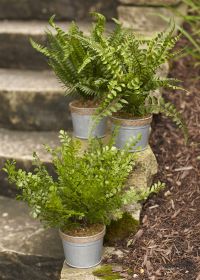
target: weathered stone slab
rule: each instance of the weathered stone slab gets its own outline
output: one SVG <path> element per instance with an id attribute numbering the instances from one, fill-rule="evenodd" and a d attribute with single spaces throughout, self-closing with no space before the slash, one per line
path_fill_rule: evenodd
<path id="1" fill-rule="evenodd" d="M 153 152 L 149 145 L 146 150 L 139 152 L 139 153 L 134 170 L 132 172 L 129 176 L 129 178 L 127 184 L 130 188 L 138 189 L 138 190 L 142 189 L 146 189 L 151 186 L 153 177 L 157 173 L 158 169 L 158 166 L 157 161 Z"/>
<path id="2" fill-rule="evenodd" d="M 30 210 L 26 204 L 12 199 L 0 196 L 0 225 L 1 223 L 0 232 L 0 251 L 7 251 L 9 250 L 28 255 L 37 255 L 63 259 L 63 250 L 61 241 L 57 230 L 51 229 L 44 229 L 43 225 L 38 221 L 32 218 L 29 214 Z M 3 187 L 1 184 L 1 188 Z"/>
<path id="3" fill-rule="evenodd" d="M 104 14 L 109 18 L 116 17 L 116 11 L 117 1 L 113 0 L 105 1 L 107 0 L 88 0 L 84 1 L 80 0 L 72 1 L 74 0 L 8 0 L 0 0 L 0 19 L 42 19 L 46 20 L 47 19 L 54 14 L 56 14 L 57 18 L 63 20 L 86 19 L 90 18 L 89 12 L 94 11 L 98 11 Z"/>
<path id="4" fill-rule="evenodd" d="M 73 99 L 65 96 L 63 89 L 53 73 L 49 71 L 14 70 L 8 69 L 0 69 L 0 127 L 24 130 L 30 130 L 57 131 L 61 129 L 71 129 L 71 115 L 68 108 L 68 104 Z"/>
<path id="5" fill-rule="evenodd" d="M 140 5 L 151 6 L 162 6 L 169 5 L 173 6 L 178 4 L 182 1 L 180 0 L 119 0 L 120 3 L 124 4 L 140 6 Z"/>
<path id="6" fill-rule="evenodd" d="M 0 253 L 0 279 L 13 280 L 41 280 L 60 280 L 60 272 L 63 264 L 63 260 L 54 258 L 31 255 L 20 254 L 13 251 L 5 251 Z"/>
<path id="7" fill-rule="evenodd" d="M 179 25 L 181 25 L 183 21 L 183 18 L 176 15 L 170 10 L 164 7 L 149 7 L 119 6 L 118 9 L 119 16 L 119 20 L 122 22 L 125 27 L 131 28 L 137 33 L 142 36 L 149 37 L 155 36 L 156 33 L 164 31 L 167 27 L 169 23 L 165 20 L 170 20 L 170 18 L 174 19 L 175 23 Z M 182 4 L 177 6 L 177 13 L 180 13 L 184 15 L 187 13 L 187 6 L 184 4 Z M 165 19 L 161 18 L 164 17 Z"/>
<path id="8" fill-rule="evenodd" d="M 157 174 L 158 170 L 158 166 L 156 158 L 153 152 L 149 146 L 146 150 L 139 152 L 138 158 L 136 162 L 135 168 L 129 176 L 127 183 L 127 191 L 131 191 L 132 189 L 135 194 L 135 190 L 142 191 L 142 190 L 146 190 L 152 185 L 154 176 Z M 137 221 L 140 221 L 140 216 L 142 208 L 141 204 L 139 203 L 133 202 L 126 206 L 123 210 L 131 214 L 133 218 Z"/>
<path id="9" fill-rule="evenodd" d="M 93 272 L 97 269 L 103 266 L 101 265 L 97 266 L 93 268 L 85 269 L 78 269 L 72 268 L 67 265 L 64 262 L 63 268 L 61 272 L 61 279 L 59 280 L 96 280 L 100 279 L 100 278 L 93 275 Z M 116 255 L 120 258 L 123 258 L 124 254 L 123 252 L 112 247 L 106 247 L 105 250 L 104 254 L 103 259 L 106 259 L 112 256 L 112 255 Z M 118 279 L 120 280 L 120 278 Z"/>

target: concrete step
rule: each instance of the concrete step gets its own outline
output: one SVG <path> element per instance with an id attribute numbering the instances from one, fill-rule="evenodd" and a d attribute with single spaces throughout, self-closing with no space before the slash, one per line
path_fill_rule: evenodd
<path id="1" fill-rule="evenodd" d="M 48 65 L 45 58 L 39 53 L 33 49 L 29 41 L 29 38 L 33 38 L 33 39 L 42 43 L 45 43 L 46 38 L 45 33 L 46 27 L 48 26 L 47 21 L 0 21 L 0 68 L 35 69 L 49 69 Z M 67 23 L 60 22 L 59 25 L 64 28 L 66 28 L 69 26 L 69 22 Z M 87 24 L 81 23 L 84 30 L 87 28 Z"/>
<path id="2" fill-rule="evenodd" d="M 52 72 L 48 71 L 17 70 L 9 69 L 0 69 L 0 127 L 24 130 L 33 130 L 56 131 L 60 129 L 69 129 L 71 126 L 70 114 L 68 108 L 68 104 L 71 99 L 72 98 L 64 96 L 64 91 Z"/>
<path id="3" fill-rule="evenodd" d="M 56 14 L 58 19 L 70 20 L 75 19 L 84 19 L 89 18 L 89 12 L 95 10 L 99 11 L 103 13 L 110 18 L 112 17 L 116 17 L 116 11 L 117 1 L 113 0 L 85 0 L 84 2 L 81 0 L 74 0 L 76 1 L 70 0 L 0 0 L 0 19 L 48 19 L 52 14 Z"/>
<path id="4" fill-rule="evenodd" d="M 59 259 L 52 258 L 33 255 L 29 255 L 17 253 L 13 251 L 4 251 L 0 253 L 0 270 L 1 274 L 0 279 L 13 280 L 50 280 L 48 279 L 55 280 L 60 280 L 60 271 L 62 267 L 63 261 Z M 15 241 L 18 242 L 18 240 Z"/>
<path id="5" fill-rule="evenodd" d="M 59 235 L 58 230 L 54 229 L 45 229 L 41 223 L 37 220 L 33 219 L 30 215 L 30 210 L 28 206 L 23 202 L 18 201 L 14 199 L 8 198 L 0 195 L 0 222 L 1 226 L 0 231 L 0 252 L 9 250 L 24 254 L 29 255 L 45 256 L 59 259 L 63 259 L 63 253 L 62 244 Z"/>
<path id="6" fill-rule="evenodd" d="M 47 144 L 53 147 L 59 144 L 58 136 L 58 132 L 32 132 L 16 131 L 4 129 L 0 129 L 0 170 L 4 165 L 5 161 L 8 159 L 15 159 L 17 162 L 17 167 L 28 170 L 32 170 L 33 151 L 37 152 L 41 159 L 47 166 L 50 172 L 53 173 L 52 168 L 50 162 L 50 156 L 46 152 L 44 148 L 44 144 Z M 6 172 L 1 172 L 0 181 L 0 195 L 3 195 L 11 197 L 15 197 L 16 193 L 18 193 L 15 186 L 10 185 L 7 180 Z"/>
<path id="7" fill-rule="evenodd" d="M 0 268 L 1 274 L 0 279 L 18 279 L 25 280 L 27 279 L 32 280 L 36 279 L 45 280 L 49 279 L 56 280 L 60 279 L 60 272 L 64 258 L 62 244 L 57 230 L 53 229 L 44 229 L 42 225 L 39 221 L 33 219 L 29 214 L 30 210 L 26 204 L 6 197 L 0 196 L 0 225 L 1 223 L 0 232 Z M 3 188 L 2 184 L 0 188 Z"/>
<path id="8" fill-rule="evenodd" d="M 45 58 L 39 53 L 33 49 L 29 41 L 30 37 L 39 42 L 44 43 L 46 40 L 45 31 L 48 25 L 47 21 L 22 21 L 8 20 L 10 21 L 1 20 L 0 23 L 0 68 L 35 69 L 49 69 L 48 65 Z M 90 23 L 84 21 L 82 22 L 78 22 L 79 25 L 84 32 L 88 32 L 91 27 Z M 58 25 L 67 30 L 71 22 L 57 22 Z M 108 28 L 112 27 L 112 23 L 108 23 Z"/>

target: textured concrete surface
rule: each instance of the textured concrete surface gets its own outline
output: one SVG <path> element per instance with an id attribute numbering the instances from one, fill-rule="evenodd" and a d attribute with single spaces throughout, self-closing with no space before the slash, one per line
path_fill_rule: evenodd
<path id="1" fill-rule="evenodd" d="M 84 2 L 81 0 L 28 0 L 0 0 L 0 19 L 48 19 L 52 14 L 56 14 L 57 18 L 67 20 L 80 19 L 84 19 L 84 20 L 89 18 L 89 12 L 94 11 L 99 11 L 105 14 L 108 18 L 116 17 L 116 11 L 117 1 L 113 0 L 105 1 L 107 0 L 85 0 Z"/>
<path id="2" fill-rule="evenodd" d="M 145 7 L 139 6 L 141 7 L 131 6 L 119 6 L 118 9 L 119 16 L 119 20 L 122 22 L 125 27 L 131 28 L 137 33 L 145 37 L 150 38 L 156 34 L 157 33 L 162 31 L 166 29 L 168 25 L 167 21 L 160 17 L 160 15 L 164 17 L 169 20 L 171 19 L 169 18 L 174 18 L 175 23 L 181 25 L 183 21 L 182 17 L 175 16 L 173 12 L 170 10 L 164 7 Z M 178 13 L 184 14 L 185 15 L 187 11 L 187 7 L 185 4 L 181 4 L 177 6 L 176 11 Z"/>
<path id="3" fill-rule="evenodd" d="M 8 280 L 60 280 L 60 272 L 62 268 L 63 263 L 63 259 L 58 259 L 47 257 L 38 256 L 21 254 L 13 251 L 4 251 L 0 253 L 0 279 L 3 280 L 5 279 Z"/>
<path id="4" fill-rule="evenodd" d="M 55 258 L 63 258 L 63 251 L 61 241 L 57 230 L 51 229 L 44 229 L 40 222 L 32 218 L 29 214 L 30 209 L 28 207 L 25 203 L 8 198 L 0 196 L 0 225 L 1 223 L 0 232 L 0 251 L 6 251 L 10 250 L 29 255 L 37 255 L 50 257 Z M 1 188 L 5 186 L 1 186 Z"/>
<path id="5" fill-rule="evenodd" d="M 95 276 L 91 273 L 102 266 L 100 265 L 93 268 L 87 269 L 77 269 L 69 267 L 65 262 L 64 264 L 61 273 L 61 279 L 59 280 L 96 280 L 101 279 Z M 103 259 L 106 258 L 108 258 L 112 256 L 116 256 L 116 254 L 119 258 L 123 258 L 124 254 L 123 252 L 112 247 L 106 247 L 104 253 Z"/>
<path id="6" fill-rule="evenodd" d="M 18 160 L 32 161 L 32 157 L 33 151 L 36 151 L 44 162 L 49 162 L 51 157 L 46 153 L 44 148 L 44 144 L 48 144 L 53 147 L 59 143 L 58 138 L 58 132 L 29 132 L 9 130 L 4 129 L 0 129 L 0 158 L 14 158 Z M 28 163 L 27 166 L 28 168 Z"/>
<path id="7" fill-rule="evenodd" d="M 45 31 L 48 25 L 47 21 L 19 21 L 13 20 L 15 21 L 0 21 L 0 68 L 5 68 L 38 69 L 49 69 L 48 65 L 45 58 L 39 53 L 33 49 L 29 41 L 30 37 L 39 42 L 45 44 L 46 40 Z M 78 22 L 81 30 L 87 33 L 90 28 L 91 28 L 91 24 L 86 22 Z M 70 22 L 57 22 L 58 25 L 65 29 L 69 28 Z M 108 24 L 108 29 L 112 29 L 113 24 Z"/>
<path id="8" fill-rule="evenodd" d="M 54 73 L 47 71 L 41 71 L 0 69 L 0 126 L 6 128 L 10 128 L 24 130 L 47 130 L 56 131 L 60 129 L 71 129 L 71 116 L 68 108 L 68 104 L 73 98 L 64 96 L 64 90 L 55 77 Z"/>
<path id="9" fill-rule="evenodd" d="M 124 4 L 140 6 L 140 5 L 151 6 L 159 6 L 172 5 L 176 5 L 180 3 L 182 1 L 180 0 L 119 0 L 120 3 Z"/>

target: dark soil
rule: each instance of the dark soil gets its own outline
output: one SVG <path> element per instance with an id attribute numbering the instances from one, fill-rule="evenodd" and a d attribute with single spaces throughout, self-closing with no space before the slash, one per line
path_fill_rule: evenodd
<path id="1" fill-rule="evenodd" d="M 84 226 L 80 227 L 69 230 L 65 230 L 64 233 L 70 236 L 79 237 L 85 237 L 95 235 L 103 231 L 104 227 L 102 224 L 92 224 L 94 225 Z"/>
<path id="2" fill-rule="evenodd" d="M 170 120 L 162 116 L 158 116 L 154 118 L 153 127 L 153 131 L 151 139 L 151 146 L 157 158 L 159 166 L 159 172 L 155 181 L 159 180 L 166 183 L 166 189 L 156 196 L 151 197 L 146 203 L 143 208 L 141 220 L 141 227 L 136 236 L 131 236 L 122 244 L 116 244 L 121 249 L 125 249 L 127 253 L 123 259 L 112 259 L 106 261 L 111 262 L 116 262 L 130 268 L 133 272 L 129 279 L 172 280 L 200 280 L 200 70 L 194 67 L 195 61 L 190 57 L 185 57 L 171 64 L 170 76 L 175 77 L 183 81 L 183 87 L 190 91 L 186 93 L 178 91 L 174 92 L 168 91 L 163 92 L 166 99 L 172 101 L 182 113 L 188 125 L 190 138 L 188 146 L 185 145 L 183 137 L 181 133 Z M 182 38 L 180 45 L 183 46 L 188 43 Z"/>

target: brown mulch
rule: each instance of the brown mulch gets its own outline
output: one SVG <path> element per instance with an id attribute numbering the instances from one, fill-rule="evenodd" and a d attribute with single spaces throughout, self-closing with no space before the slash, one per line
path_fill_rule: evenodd
<path id="1" fill-rule="evenodd" d="M 177 77 L 183 81 L 183 85 L 190 93 L 166 91 L 164 94 L 167 99 L 172 101 L 182 112 L 189 128 L 190 140 L 188 146 L 185 145 L 181 132 L 177 130 L 172 122 L 164 117 L 160 116 L 155 117 L 153 127 L 153 131 L 151 139 L 151 145 L 157 158 L 159 166 L 159 172 L 156 179 L 166 183 L 167 188 L 157 196 L 151 197 L 143 207 L 142 216 L 142 224 L 140 229 L 136 236 L 130 236 L 126 243 L 118 247 L 126 251 L 124 258 L 111 260 L 130 268 L 134 272 L 125 279 L 176 280 L 200 280 L 200 79 L 200 70 L 194 67 L 194 61 L 190 57 L 186 57 L 172 63 L 170 74 L 173 77 Z M 183 38 L 181 44 L 183 47 L 186 42 Z"/>

